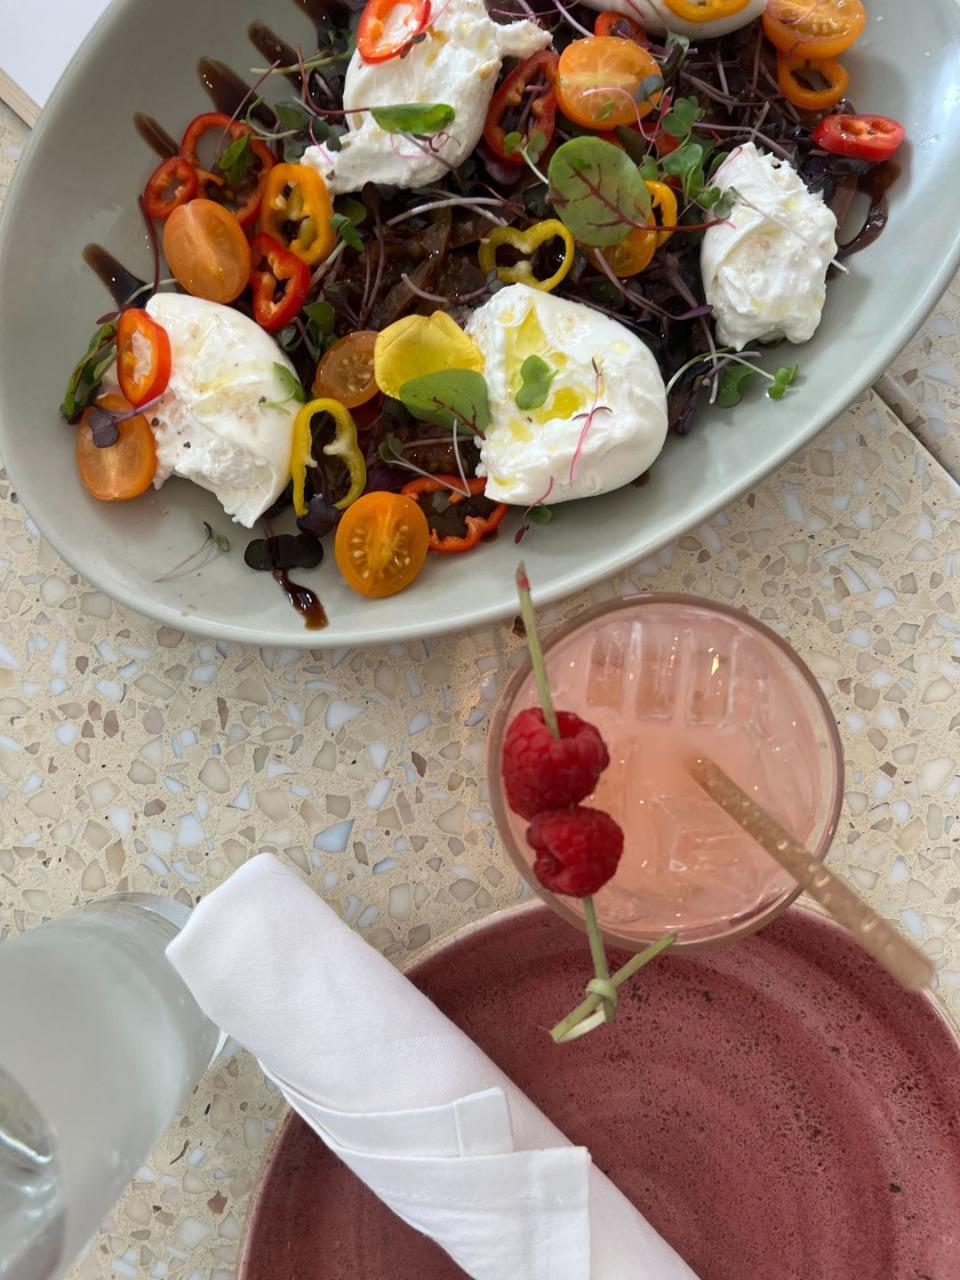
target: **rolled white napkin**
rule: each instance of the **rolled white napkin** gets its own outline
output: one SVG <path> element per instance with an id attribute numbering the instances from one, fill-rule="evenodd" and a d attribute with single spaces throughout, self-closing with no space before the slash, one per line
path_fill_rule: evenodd
<path id="1" fill-rule="evenodd" d="M 249 861 L 200 904 L 166 953 L 208 1016 L 253 1053 L 292 1106 L 353 1171 L 403 1220 L 437 1242 L 473 1280 L 696 1280 L 694 1274 L 592 1162 L 587 1149 L 574 1147 L 490 1059 L 384 958 L 351 929 L 293 872 L 266 853 Z"/>

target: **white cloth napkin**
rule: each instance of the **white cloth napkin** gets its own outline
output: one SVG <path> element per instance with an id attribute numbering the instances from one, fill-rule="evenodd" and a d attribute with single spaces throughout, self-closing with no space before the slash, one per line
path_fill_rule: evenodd
<path id="1" fill-rule="evenodd" d="M 588 1150 L 574 1147 L 480 1049 L 386 960 L 351 929 L 293 872 L 266 853 L 251 860 L 201 903 L 166 953 L 207 1015 L 255 1054 L 292 1106 L 353 1171 L 402 1219 L 437 1242 L 473 1280 L 696 1280 L 691 1271 L 591 1161 Z"/>

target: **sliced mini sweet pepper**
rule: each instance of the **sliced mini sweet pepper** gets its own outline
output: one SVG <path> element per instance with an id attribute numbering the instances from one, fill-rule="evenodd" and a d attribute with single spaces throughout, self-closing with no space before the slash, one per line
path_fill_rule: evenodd
<path id="1" fill-rule="evenodd" d="M 569 272 L 573 264 L 575 249 L 574 237 L 566 226 L 557 219 L 545 219 L 522 231 L 511 227 L 496 227 L 481 239 L 479 251 L 479 265 L 485 273 L 495 270 L 500 281 L 506 284 L 523 283 L 546 292 L 551 291 L 559 285 Z M 547 279 L 539 279 L 534 273 L 533 258 L 537 250 L 554 239 L 562 241 L 564 253 L 563 259 L 556 271 Z M 497 251 L 502 247 L 509 247 L 524 256 L 510 266 L 497 264 Z"/>
<path id="2" fill-rule="evenodd" d="M 486 536 L 497 528 L 507 514 L 507 506 L 483 497 L 486 481 L 482 476 L 468 480 L 470 498 L 462 490 L 463 482 L 459 476 L 438 476 L 417 478 L 405 486 L 402 492 L 416 500 L 426 516 L 430 531 L 429 549 L 441 553 L 458 553 L 472 550 Z M 469 503 L 469 510 L 462 516 L 454 510 L 464 503 Z M 453 523 L 451 516 L 456 516 L 455 532 L 448 532 L 445 527 Z M 458 531 L 462 524 L 463 532 Z"/>
<path id="3" fill-rule="evenodd" d="M 553 50 L 540 50 L 528 58 L 507 75 L 494 95 L 487 113 L 483 137 L 499 161 L 512 166 L 522 167 L 524 159 L 519 146 L 511 153 L 506 150 L 505 141 L 508 131 L 518 131 L 526 144 L 537 131 L 544 136 L 540 152 L 549 144 L 554 134 L 557 101 L 554 87 L 559 59 Z"/>
<path id="4" fill-rule="evenodd" d="M 656 248 L 660 247 L 670 239 L 677 224 L 678 205 L 675 192 L 670 186 L 658 181 L 647 181 L 646 185 L 650 195 L 652 209 L 659 214 L 658 222 L 664 229 L 657 234 L 656 241 Z"/>
<path id="5" fill-rule="evenodd" d="M 704 23 L 732 16 L 745 9 L 750 0 L 665 0 L 666 8 L 674 15 L 686 21 L 694 23 Z"/>
<path id="6" fill-rule="evenodd" d="M 310 269 L 301 259 L 281 246 L 273 237 L 259 231 L 251 243 L 252 282 L 254 318 L 259 325 L 269 332 L 277 331 L 293 321 L 306 299 L 310 285 Z"/>
<path id="7" fill-rule="evenodd" d="M 331 224 L 333 209 L 329 192 L 323 178 L 316 170 L 304 165 L 283 163 L 274 166 L 267 176 L 260 212 L 260 230 L 273 237 L 284 248 L 295 254 L 310 266 L 314 266 L 328 256 L 336 242 L 336 233 Z"/>
<path id="8" fill-rule="evenodd" d="M 388 396 L 399 398 L 400 387 L 412 379 L 452 369 L 466 369 L 482 373 L 484 366 L 484 357 L 477 343 L 445 312 L 437 311 L 428 316 L 414 315 L 404 317 L 377 333 L 374 348 L 374 374 L 377 386 Z"/>
<path id="9" fill-rule="evenodd" d="M 849 74 L 840 62 L 834 59 L 813 60 L 800 56 L 790 56 L 780 55 L 777 61 L 778 84 L 781 92 L 787 100 L 800 109 L 813 112 L 826 110 L 840 102 L 845 95 L 849 84 Z"/>
<path id="10" fill-rule="evenodd" d="M 344 511 L 363 493 L 367 477 L 365 459 L 358 443 L 356 425 L 349 411 L 340 402 L 330 399 L 315 399 L 303 405 L 298 413 L 294 425 L 291 464 L 292 494 L 294 510 L 299 517 L 307 513 L 305 489 L 307 467 L 316 465 L 312 456 L 312 420 L 317 413 L 328 413 L 334 421 L 335 431 L 333 440 L 322 448 L 325 456 L 340 459 L 347 468 L 350 484 L 347 494 L 333 505 Z"/>

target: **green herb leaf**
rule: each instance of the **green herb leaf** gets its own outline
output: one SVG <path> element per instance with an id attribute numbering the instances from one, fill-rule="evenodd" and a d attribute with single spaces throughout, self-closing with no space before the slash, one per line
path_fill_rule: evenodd
<path id="1" fill-rule="evenodd" d="M 411 103 L 388 106 L 379 106 L 371 107 L 371 114 L 380 128 L 389 133 L 407 133 L 423 136 L 428 136 L 436 133 L 449 126 L 455 118 L 454 107 L 444 103 Z"/>
<path id="2" fill-rule="evenodd" d="M 654 157 L 648 154 L 644 156 L 639 165 L 640 174 L 644 181 L 652 182 L 660 179 L 660 171 L 658 163 Z"/>
<path id="3" fill-rule="evenodd" d="M 265 407 L 274 408 L 283 408 L 292 400 L 302 404 L 306 402 L 307 398 L 305 390 L 296 377 L 286 366 L 278 362 L 272 362 L 272 367 L 285 393 L 285 398 L 272 401 L 265 401 Z"/>
<path id="4" fill-rule="evenodd" d="M 526 514 L 526 519 L 531 523 L 539 525 L 545 525 L 550 523 L 554 517 L 554 509 L 551 507 L 540 505 L 531 508 Z"/>
<path id="5" fill-rule="evenodd" d="M 600 247 L 620 244 L 636 226 L 646 225 L 650 210 L 649 192 L 636 164 L 620 149 L 595 137 L 577 137 L 561 145 L 551 159 L 548 172 L 551 201 L 559 217 L 582 244 Z"/>
<path id="6" fill-rule="evenodd" d="M 491 420 L 486 380 L 480 373 L 470 370 L 452 369 L 417 377 L 403 384 L 399 390 L 399 397 L 409 412 L 419 419 L 437 425 L 452 427 L 454 421 L 474 431 L 482 432 Z"/>
<path id="7" fill-rule="evenodd" d="M 738 404 L 742 399 L 744 391 L 754 375 L 754 370 L 742 364 L 736 363 L 727 366 L 721 373 L 717 398 L 717 402 L 721 407 L 728 408 Z"/>
<path id="8" fill-rule="evenodd" d="M 670 33 L 667 38 L 666 43 L 667 56 L 661 64 L 661 73 L 665 83 L 669 83 L 685 62 L 690 45 L 690 38 L 676 33 Z"/>
<path id="9" fill-rule="evenodd" d="M 104 372 L 115 357 L 117 321 L 111 320 L 99 327 L 94 334 L 84 355 L 74 368 L 68 381 L 61 412 L 68 421 L 73 421 L 82 409 L 93 400 Z"/>
<path id="10" fill-rule="evenodd" d="M 273 109 L 279 124 L 285 130 L 306 130 L 309 125 L 309 117 L 301 108 L 282 103 L 274 105 Z"/>
<path id="11" fill-rule="evenodd" d="M 378 449 L 378 456 L 386 463 L 393 463 L 404 457 L 404 448 L 403 443 L 395 433 L 389 433 Z"/>
<path id="12" fill-rule="evenodd" d="M 644 78 L 640 83 L 635 94 L 635 100 L 639 105 L 649 102 L 654 96 L 662 91 L 664 87 L 664 82 L 661 74 L 655 73 Z"/>
<path id="13" fill-rule="evenodd" d="M 779 401 L 785 397 L 788 387 L 793 384 L 799 371 L 799 364 L 786 367 L 782 367 L 777 370 L 772 382 L 767 391 L 767 395 L 770 399 Z"/>
<path id="14" fill-rule="evenodd" d="M 253 162 L 254 155 L 250 142 L 250 135 L 244 134 L 234 140 L 220 153 L 218 165 L 229 185 L 235 187 L 242 179 Z"/>
<path id="15" fill-rule="evenodd" d="M 523 137 L 521 133 L 517 131 L 513 131 L 505 134 L 503 141 L 503 150 L 505 155 L 509 156 L 515 153 L 523 145 Z"/>
<path id="16" fill-rule="evenodd" d="M 528 410 L 540 407 L 544 404 L 549 394 L 551 384 L 556 374 L 556 370 L 551 369 L 549 365 L 537 355 L 530 355 L 524 360 L 520 370 L 522 382 L 514 400 L 520 410 Z"/>
<path id="17" fill-rule="evenodd" d="M 303 313 L 306 318 L 308 333 L 311 338 L 316 344 L 321 345 L 323 340 L 333 334 L 336 314 L 334 308 L 328 301 L 322 299 L 303 307 Z"/>
<path id="18" fill-rule="evenodd" d="M 671 176 L 686 178 L 691 172 L 700 167 L 703 159 L 703 148 L 699 143 L 689 142 L 663 158 L 662 165 L 664 172 Z"/>
<path id="19" fill-rule="evenodd" d="M 723 195 L 722 189 L 716 187 L 709 187 L 699 192 L 698 201 L 702 208 L 709 210 L 714 208 L 721 199 Z"/>
<path id="20" fill-rule="evenodd" d="M 536 130 L 530 136 L 526 145 L 526 154 L 529 160 L 534 164 L 538 162 L 546 148 L 548 140 L 546 134 L 540 130 Z"/>
<path id="21" fill-rule="evenodd" d="M 705 113 L 695 98 L 682 97 L 675 100 L 670 111 L 666 114 L 662 122 L 662 128 L 671 136 L 678 139 L 685 139 L 689 137 L 695 124 L 704 117 Z"/>
<path id="22" fill-rule="evenodd" d="M 364 243 L 354 223 L 346 213 L 336 212 L 330 217 L 330 225 L 339 235 L 342 240 L 350 247 L 358 251 L 363 251 Z"/>
<path id="23" fill-rule="evenodd" d="M 649 143 L 637 129 L 627 126 L 619 126 L 615 131 L 617 139 L 623 146 L 627 154 L 636 164 L 641 165 L 648 159 L 654 159 L 647 155 Z"/>

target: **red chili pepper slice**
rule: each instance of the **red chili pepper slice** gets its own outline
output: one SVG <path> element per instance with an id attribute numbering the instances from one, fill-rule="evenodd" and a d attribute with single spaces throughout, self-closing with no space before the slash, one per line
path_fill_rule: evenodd
<path id="1" fill-rule="evenodd" d="M 439 476 L 417 478 L 405 486 L 401 493 L 415 498 L 426 516 L 430 530 L 429 547 L 431 551 L 442 553 L 459 553 L 472 550 L 486 536 L 497 528 L 507 513 L 507 505 L 483 498 L 486 481 L 482 476 L 468 480 L 471 497 L 467 498 L 462 489 L 463 482 L 459 476 Z M 449 509 L 465 502 L 470 503 L 470 509 L 462 518 L 464 533 L 442 534 L 436 525 Z M 440 507 L 423 499 L 438 494 L 449 500 Z"/>
<path id="2" fill-rule="evenodd" d="M 896 153 L 905 138 L 905 128 L 897 121 L 887 117 L 871 115 L 836 114 L 825 117 L 815 128 L 813 138 L 816 145 L 831 153 L 878 163 L 888 160 Z"/>
<path id="3" fill-rule="evenodd" d="M 164 161 L 153 173 L 147 183 L 144 194 L 144 205 L 149 216 L 159 220 L 165 220 L 175 208 L 193 198 L 198 189 L 198 174 L 195 166 L 181 156 L 174 156 Z"/>
<path id="4" fill-rule="evenodd" d="M 650 42 L 641 26 L 631 18 L 621 13 L 614 11 L 605 11 L 598 14 L 594 24 L 594 36 L 615 36 L 632 40 L 646 48 L 650 48 Z"/>
<path id="5" fill-rule="evenodd" d="M 167 332 L 145 310 L 134 308 L 122 312 L 117 331 L 117 374 L 122 394 L 132 407 L 140 407 L 160 395 L 168 385 L 171 368 L 171 347 Z"/>
<path id="6" fill-rule="evenodd" d="M 242 227 L 247 227 L 255 221 L 258 214 L 268 173 L 275 163 L 275 157 L 266 144 L 257 137 L 249 125 L 218 112 L 207 112 L 197 117 L 187 126 L 181 144 L 181 157 L 197 169 L 203 196 L 221 204 L 231 212 Z M 229 184 L 217 161 L 224 148 L 220 144 L 228 145 L 227 136 L 231 142 L 241 137 L 248 137 L 250 147 L 255 159 L 247 168 L 235 186 Z M 211 156 L 209 172 L 201 162 L 199 153 L 201 142 L 208 133 L 214 133 L 215 159 Z"/>
<path id="7" fill-rule="evenodd" d="M 508 155 L 504 147 L 506 133 L 519 132 L 525 145 L 534 133 L 542 133 L 546 139 L 542 149 L 549 145 L 554 133 L 557 104 L 555 88 L 559 59 L 557 54 L 549 50 L 541 50 L 525 60 L 508 74 L 495 93 L 490 105 L 484 127 L 484 140 L 500 161 L 518 167 L 525 163 L 519 147 Z M 540 92 L 535 92 L 538 85 L 543 87 Z"/>
<path id="8" fill-rule="evenodd" d="M 276 331 L 293 321 L 305 301 L 309 291 L 311 276 L 310 267 L 300 258 L 286 249 L 268 234 L 260 232 L 251 241 L 252 282 L 254 318 L 261 327 L 270 332 Z"/>
<path id="9" fill-rule="evenodd" d="M 429 25 L 431 14 L 430 0 L 368 0 L 358 24 L 356 40 L 358 52 L 364 61 L 371 63 L 386 61 L 403 53 L 410 45 Z"/>

